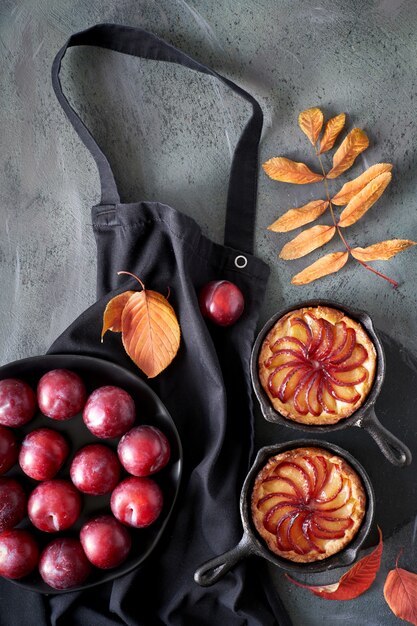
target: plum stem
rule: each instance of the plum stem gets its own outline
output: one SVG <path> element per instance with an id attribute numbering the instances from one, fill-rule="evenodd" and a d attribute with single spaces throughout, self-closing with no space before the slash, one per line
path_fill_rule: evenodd
<path id="1" fill-rule="evenodd" d="M 324 177 L 323 181 L 329 206 L 330 211 L 334 225 L 337 230 L 339 236 L 346 248 L 350 255 L 366 269 L 372 272 L 392 284 L 395 289 L 399 286 L 398 282 L 392 279 L 380 272 L 371 267 L 366 263 L 354 257 L 352 253 L 352 249 L 346 240 L 335 217 L 334 210 L 331 200 L 328 183 L 327 175 L 325 171 L 321 157 L 316 145 L 315 143 L 314 149 L 322 171 Z"/>
<path id="2" fill-rule="evenodd" d="M 130 272 L 126 271 L 118 271 L 117 273 L 118 275 L 122 275 L 123 274 L 128 275 L 136 279 L 139 283 L 144 291 L 145 291 L 145 286 L 144 284 L 137 276 Z"/>

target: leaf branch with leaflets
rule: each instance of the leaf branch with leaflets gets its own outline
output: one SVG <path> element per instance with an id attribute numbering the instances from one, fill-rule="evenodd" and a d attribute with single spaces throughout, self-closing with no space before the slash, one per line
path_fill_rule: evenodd
<path id="1" fill-rule="evenodd" d="M 323 182 L 326 198 L 311 201 L 304 206 L 290 209 L 267 228 L 275 232 L 288 232 L 312 222 L 329 210 L 332 220 L 331 224 L 316 225 L 304 230 L 283 247 L 279 255 L 284 260 L 299 259 L 329 242 L 337 233 L 345 247 L 344 251 L 335 252 L 325 255 L 294 276 L 291 282 L 296 285 L 303 285 L 340 270 L 351 256 L 365 268 L 397 287 L 399 283 L 367 264 L 371 261 L 386 260 L 417 243 L 406 239 L 391 239 L 375 243 L 367 247 L 351 247 L 343 231 L 361 219 L 382 195 L 392 178 L 392 163 L 381 163 L 373 165 L 356 178 L 348 182 L 332 197 L 329 187 L 329 181 L 338 177 L 349 169 L 354 163 L 356 159 L 369 145 L 369 139 L 363 130 L 355 128 L 349 132 L 334 154 L 332 168 L 326 173 L 321 155 L 332 149 L 345 125 L 346 115 L 342 113 L 328 120 L 320 140 L 324 122 L 323 112 L 318 108 L 310 108 L 300 113 L 298 120 L 300 128 L 308 138 L 314 149 L 320 167 L 321 173 L 313 172 L 306 164 L 296 162 L 284 157 L 274 157 L 263 163 L 263 169 L 270 178 L 277 181 L 298 184 Z M 335 207 L 345 207 L 337 217 Z"/>

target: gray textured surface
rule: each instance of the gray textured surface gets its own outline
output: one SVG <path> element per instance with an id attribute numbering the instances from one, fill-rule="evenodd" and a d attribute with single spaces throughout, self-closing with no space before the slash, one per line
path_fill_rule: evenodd
<path id="1" fill-rule="evenodd" d="M 417 73 L 417 6 L 414 0 L 301 0 L 158 0 L 90 0 L 2 0 L 0 7 L 0 122 L 1 130 L 0 200 L 2 227 L 0 234 L 0 361 L 4 362 L 44 352 L 61 331 L 95 300 L 95 245 L 90 225 L 89 208 L 98 201 L 98 179 L 94 163 L 74 133 L 57 104 L 50 83 L 50 67 L 55 54 L 69 34 L 105 20 L 148 28 L 242 85 L 257 97 L 266 113 L 261 159 L 283 155 L 313 163 L 306 138 L 297 130 L 297 115 L 301 109 L 319 104 L 329 115 L 343 110 L 349 113 L 349 126 L 363 126 L 371 137 L 371 147 L 357 163 L 353 173 L 384 159 L 394 163 L 394 181 L 381 200 L 360 223 L 348 230 L 350 242 L 364 246 L 382 239 L 397 237 L 417 238 L 415 166 Z M 214 81 L 183 70 L 94 50 L 70 51 L 63 74 L 67 92 L 109 156 L 124 200 L 159 199 L 195 217 L 209 236 L 221 241 L 231 151 L 248 110 Z M 288 237 L 267 232 L 265 227 L 291 206 L 298 206 L 317 196 L 317 188 L 273 183 L 261 171 L 258 204 L 257 253 L 272 266 L 268 295 L 261 316 L 263 322 L 279 307 L 311 297 L 328 296 L 370 312 L 378 326 L 414 350 L 417 346 L 416 284 L 417 266 L 414 249 L 376 267 L 402 283 L 397 291 L 352 262 L 337 275 L 302 288 L 289 285 L 292 274 L 308 264 L 308 259 L 284 263 L 276 255 Z M 400 545 L 411 545 L 413 523 L 388 543 L 377 582 L 365 596 L 349 603 L 326 603 L 287 583 L 281 574 L 275 575 L 276 584 L 297 626 L 346 624 L 387 626 L 398 622 L 386 606 L 382 593 L 383 582 Z M 278 432 L 260 423 L 260 439 L 271 442 Z M 336 240 L 328 245 L 328 251 L 341 249 Z"/>

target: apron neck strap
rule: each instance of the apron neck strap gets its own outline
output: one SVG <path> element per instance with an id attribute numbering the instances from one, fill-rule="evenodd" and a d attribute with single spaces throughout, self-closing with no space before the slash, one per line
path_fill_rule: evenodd
<path id="1" fill-rule="evenodd" d="M 262 129 L 263 117 L 261 107 L 253 97 L 231 81 L 150 33 L 141 29 L 112 24 L 99 24 L 87 30 L 72 35 L 55 57 L 52 68 L 52 84 L 58 100 L 76 131 L 96 161 L 101 183 L 101 204 L 118 204 L 120 199 L 112 170 L 106 157 L 63 93 L 59 75 L 62 60 L 68 47 L 85 45 L 104 48 L 142 58 L 175 63 L 199 72 L 215 77 L 252 105 L 252 114 L 244 129 L 236 147 L 233 158 L 229 183 L 225 229 L 225 245 L 252 254 L 254 239 L 258 170 L 258 148 Z"/>

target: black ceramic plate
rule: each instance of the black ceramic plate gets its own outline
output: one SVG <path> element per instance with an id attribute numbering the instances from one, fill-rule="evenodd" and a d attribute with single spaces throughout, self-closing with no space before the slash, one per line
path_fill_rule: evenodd
<path id="1" fill-rule="evenodd" d="M 85 383 L 88 393 L 103 385 L 116 385 L 129 392 L 135 401 L 137 417 L 135 425 L 148 424 L 156 426 L 166 434 L 171 446 L 171 458 L 169 464 L 153 477 L 160 486 L 164 495 L 164 506 L 161 514 L 154 524 L 144 529 L 129 529 L 132 539 L 132 548 L 127 560 L 117 568 L 110 570 L 100 570 L 95 568 L 85 584 L 80 587 L 62 591 L 55 590 L 43 582 L 37 571 L 25 578 L 13 582 L 29 590 L 50 594 L 89 588 L 114 579 L 133 570 L 149 557 L 160 539 L 172 511 L 178 492 L 182 468 L 182 448 L 177 429 L 171 417 L 163 404 L 146 383 L 122 367 L 100 359 L 75 355 L 48 355 L 25 359 L 8 364 L 0 368 L 0 379 L 15 377 L 24 380 L 35 389 L 38 381 L 45 372 L 57 368 L 67 368 L 79 374 Z M 67 421 L 58 421 L 49 419 L 38 412 L 32 421 L 22 428 L 13 430 L 21 437 L 38 427 L 49 427 L 61 432 L 70 444 L 70 455 L 57 477 L 69 478 L 69 467 L 75 452 L 80 448 L 90 443 L 102 443 L 116 450 L 118 439 L 98 439 L 88 431 L 80 414 Z M 83 508 L 81 516 L 74 527 L 62 533 L 44 533 L 33 527 L 27 517 L 18 527 L 30 528 L 39 543 L 40 549 L 58 536 L 70 536 L 77 537 L 82 524 L 94 515 L 110 511 L 109 504 L 111 494 L 104 496 L 91 496 L 83 495 Z M 17 464 L 6 475 L 18 478 L 29 492 L 39 483 L 25 476 Z"/>

